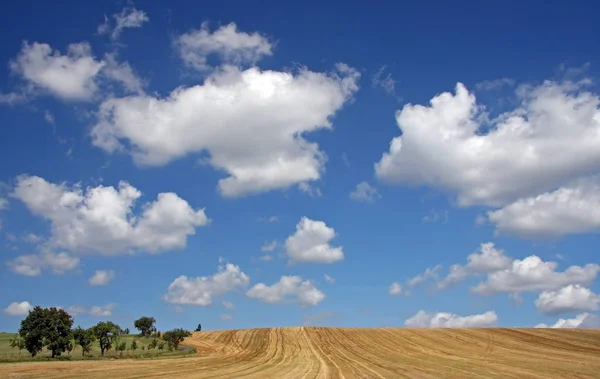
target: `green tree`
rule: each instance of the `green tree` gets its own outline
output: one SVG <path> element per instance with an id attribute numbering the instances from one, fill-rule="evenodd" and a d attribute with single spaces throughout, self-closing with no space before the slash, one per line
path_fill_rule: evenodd
<path id="1" fill-rule="evenodd" d="M 92 344 L 95 340 L 95 335 L 91 329 L 82 329 L 81 327 L 77 327 L 73 332 L 73 336 L 76 343 L 81 346 L 82 352 L 82 356 L 85 356 L 85 354 L 90 352 Z"/>
<path id="2" fill-rule="evenodd" d="M 41 351 L 44 346 L 51 351 L 52 357 L 60 356 L 62 352 L 66 351 L 71 339 L 71 329 L 73 322 L 72 317 L 64 310 L 55 307 L 47 308 L 43 308 L 36 306 L 31 310 L 26 318 L 21 323 L 19 334 L 25 341 L 25 347 L 33 357 Z"/>
<path id="3" fill-rule="evenodd" d="M 171 351 L 171 347 L 177 349 L 180 343 L 184 341 L 185 338 L 191 336 L 190 332 L 186 330 L 181 328 L 177 328 L 163 333 L 162 338 L 166 341 L 170 348 Z"/>
<path id="4" fill-rule="evenodd" d="M 107 321 L 105 322 L 99 322 L 98 324 L 91 328 L 94 335 L 99 342 L 100 347 L 101 351 L 101 356 L 104 356 L 104 352 L 110 350 L 114 344 L 119 335 L 122 331 L 120 327 L 112 322 Z"/>
<path id="5" fill-rule="evenodd" d="M 125 336 L 126 335 L 129 335 L 130 333 L 129 327 L 128 329 L 127 327 L 124 331 Z"/>
<path id="6" fill-rule="evenodd" d="M 135 355 L 135 350 L 138 348 L 137 341 L 135 340 L 133 340 L 130 347 L 131 349 L 134 353 Z"/>
<path id="7" fill-rule="evenodd" d="M 159 351 L 163 351 L 163 350 L 165 346 L 165 342 L 160 342 L 157 347 Z"/>
<path id="8" fill-rule="evenodd" d="M 144 316 L 134 321 L 134 325 L 139 331 L 140 329 L 140 335 L 142 336 L 149 337 L 156 329 L 154 325 L 156 321 L 153 317 L 148 317 Z"/>
<path id="9" fill-rule="evenodd" d="M 120 352 L 120 356 L 122 356 L 124 350 L 126 350 L 126 342 L 124 341 L 117 344 L 116 349 L 117 350 Z"/>

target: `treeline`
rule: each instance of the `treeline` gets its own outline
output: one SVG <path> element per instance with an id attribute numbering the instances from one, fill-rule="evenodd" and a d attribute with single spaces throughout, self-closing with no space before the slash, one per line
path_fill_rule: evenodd
<path id="1" fill-rule="evenodd" d="M 84 329 L 79 326 L 73 329 L 73 318 L 67 311 L 55 307 L 45 308 L 36 305 L 28 314 L 26 318 L 21 321 L 21 325 L 17 337 L 11 340 L 11 347 L 21 350 L 26 349 L 33 358 L 44 348 L 50 351 L 52 358 L 58 357 L 65 352 L 71 352 L 76 345 L 80 345 L 83 357 L 89 353 L 94 342 L 98 341 L 102 357 L 110 348 L 121 353 L 129 348 L 134 352 L 139 347 L 135 338 L 128 347 L 127 341 L 123 341 L 123 336 L 129 335 L 129 329 L 123 329 L 118 325 L 110 321 L 102 321 L 88 329 Z M 146 347 L 148 350 L 152 349 L 173 351 L 177 349 L 180 343 L 187 337 L 191 336 L 190 332 L 182 328 L 175 329 L 164 332 L 157 331 L 155 325 L 156 320 L 152 317 L 142 317 L 134 321 L 134 327 L 140 331 L 139 336 L 153 339 Z"/>

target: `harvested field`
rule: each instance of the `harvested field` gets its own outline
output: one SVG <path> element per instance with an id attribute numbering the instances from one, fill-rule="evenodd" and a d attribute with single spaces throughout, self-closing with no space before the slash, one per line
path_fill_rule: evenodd
<path id="1" fill-rule="evenodd" d="M 68 362 L 29 362 L 0 364 L 0 378 L 155 378 L 159 377 L 208 378 L 398 378 L 600 378 L 600 330 L 532 329 L 396 329 L 386 328 L 370 329 L 299 327 L 204 332 L 194 333 L 192 338 L 186 339 L 185 344 L 198 349 L 198 356 L 188 358 L 86 361 Z"/>

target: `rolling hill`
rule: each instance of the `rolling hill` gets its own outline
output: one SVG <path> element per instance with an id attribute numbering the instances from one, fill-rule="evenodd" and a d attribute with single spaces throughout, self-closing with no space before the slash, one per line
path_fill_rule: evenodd
<path id="1" fill-rule="evenodd" d="M 64 362 L 29 362 L 0 364 L 0 377 L 21 378 L 104 378 L 108 377 L 129 378 L 282 378 L 530 378 L 600 378 L 600 330 L 532 329 L 482 328 L 460 329 L 423 329 L 389 328 L 366 329 L 350 328 L 298 327 L 202 332 L 193 333 L 193 337 L 186 339 L 185 345 L 196 347 L 198 355 L 190 358 L 115 360 Z"/>

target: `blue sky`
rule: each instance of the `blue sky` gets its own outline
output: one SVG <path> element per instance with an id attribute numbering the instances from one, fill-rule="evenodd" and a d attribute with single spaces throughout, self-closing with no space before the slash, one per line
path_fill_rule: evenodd
<path id="1" fill-rule="evenodd" d="M 250 8 L 246 3 L 210 4 L 99 1 L 58 5 L 36 2 L 7 5 L 0 18 L 7 31 L 0 36 L 5 72 L 0 77 L 0 217 L 1 221 L 0 330 L 14 331 L 31 305 L 67 307 L 83 327 L 108 318 L 131 329 L 133 320 L 143 315 L 155 316 L 159 330 L 175 327 L 222 329 L 294 325 L 377 326 L 597 326 L 600 306 L 597 251 L 600 222 L 600 141 L 599 58 L 595 38 L 599 33 L 592 2 L 498 2 L 474 7 L 472 2 L 368 5 L 307 3 L 295 8 L 277 1 Z"/>

